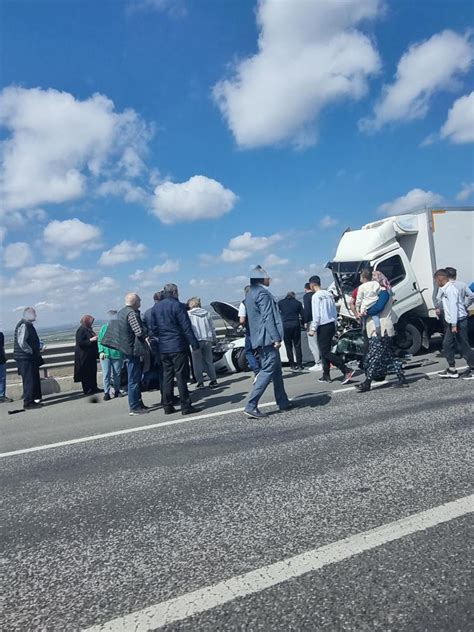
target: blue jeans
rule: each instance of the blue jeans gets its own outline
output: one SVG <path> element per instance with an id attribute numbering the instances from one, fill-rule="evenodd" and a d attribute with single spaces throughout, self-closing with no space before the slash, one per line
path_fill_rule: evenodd
<path id="1" fill-rule="evenodd" d="M 250 336 L 247 332 L 246 334 L 245 339 L 245 355 L 250 369 L 256 374 L 260 371 L 260 363 L 258 358 L 254 354 L 252 348 Z"/>
<path id="2" fill-rule="evenodd" d="M 4 364 L 0 364 L 0 398 L 4 398 L 6 395 L 6 363 L 2 363 Z"/>
<path id="3" fill-rule="evenodd" d="M 130 411 L 140 408 L 141 396 L 141 380 L 142 372 L 140 358 L 136 356 L 125 356 L 125 360 L 127 360 L 128 388 L 128 393 L 129 407 Z"/>
<path id="4" fill-rule="evenodd" d="M 253 411 L 258 407 L 258 403 L 270 382 L 273 381 L 275 399 L 277 404 L 280 409 L 287 407 L 289 402 L 283 383 L 282 368 L 279 350 L 272 345 L 258 348 L 261 366 L 252 391 L 245 409 L 248 411 Z"/>
<path id="5" fill-rule="evenodd" d="M 120 390 L 120 376 L 123 363 L 123 359 L 105 358 L 100 360 L 101 366 L 102 368 L 104 393 L 109 394 L 112 380 L 113 381 L 114 391 L 117 394 Z"/>

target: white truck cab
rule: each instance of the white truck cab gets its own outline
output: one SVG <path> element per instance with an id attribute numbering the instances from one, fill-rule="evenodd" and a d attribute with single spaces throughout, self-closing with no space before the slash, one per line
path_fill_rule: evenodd
<path id="1" fill-rule="evenodd" d="M 458 270 L 458 279 L 470 284 L 474 279 L 474 207 L 451 208 L 425 208 L 408 214 L 390 217 L 365 225 L 359 230 L 348 230 L 342 235 L 333 260 L 328 265 L 332 271 L 336 285 L 342 297 L 340 314 L 343 318 L 354 319 L 350 306 L 351 294 L 358 285 L 360 269 L 368 267 L 383 272 L 393 287 L 393 313 L 397 322 L 397 345 L 411 353 L 416 353 L 423 346 L 428 348 L 430 334 L 442 330 L 442 324 L 435 314 L 437 289 L 433 276 L 437 268 L 451 266 Z"/>

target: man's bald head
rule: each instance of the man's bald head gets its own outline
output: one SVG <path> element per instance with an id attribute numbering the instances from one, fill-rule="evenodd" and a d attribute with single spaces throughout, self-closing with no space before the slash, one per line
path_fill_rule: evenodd
<path id="1" fill-rule="evenodd" d="M 139 295 L 135 293 L 128 293 L 125 297 L 125 302 L 126 306 L 129 306 L 135 308 L 133 309 L 137 309 L 140 307 L 141 303 L 141 299 Z"/>

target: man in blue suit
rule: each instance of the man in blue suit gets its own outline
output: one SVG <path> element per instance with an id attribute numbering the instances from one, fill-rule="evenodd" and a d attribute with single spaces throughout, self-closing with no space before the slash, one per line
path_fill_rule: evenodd
<path id="1" fill-rule="evenodd" d="M 270 284 L 269 274 L 260 266 L 251 271 L 250 289 L 246 297 L 246 305 L 248 324 L 252 348 L 258 351 L 261 364 L 261 369 L 257 376 L 251 393 L 244 411 L 247 416 L 254 419 L 259 419 L 266 416 L 258 409 L 258 403 L 270 382 L 273 381 L 276 402 L 280 410 L 288 410 L 294 407 L 289 401 L 284 387 L 280 355 L 279 350 L 283 340 L 283 326 L 278 306 L 274 297 L 267 288 Z"/>

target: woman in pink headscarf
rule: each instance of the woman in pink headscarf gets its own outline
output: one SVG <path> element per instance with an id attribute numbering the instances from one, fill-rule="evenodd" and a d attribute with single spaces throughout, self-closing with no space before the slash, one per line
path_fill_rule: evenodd
<path id="1" fill-rule="evenodd" d="M 92 328 L 95 318 L 90 315 L 84 315 L 80 321 L 80 326 L 76 333 L 75 361 L 74 368 L 74 381 L 82 383 L 83 391 L 85 395 L 91 395 L 99 392 L 97 385 L 97 363 L 98 355 L 97 336 Z"/>

